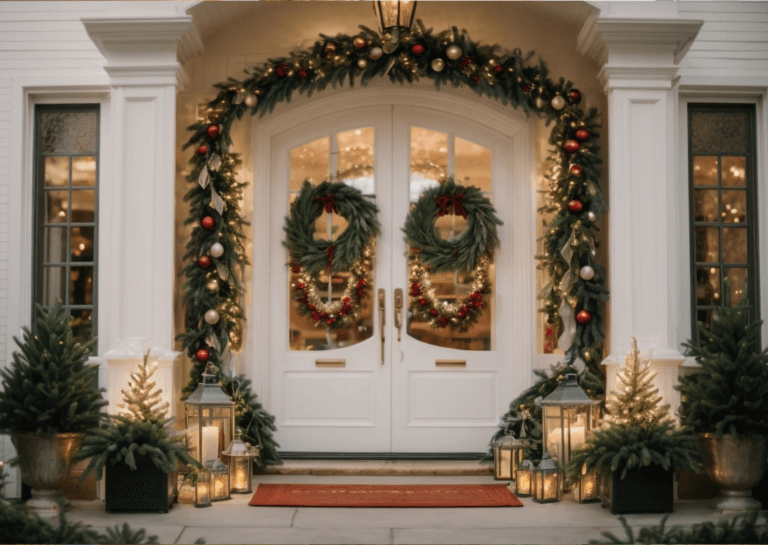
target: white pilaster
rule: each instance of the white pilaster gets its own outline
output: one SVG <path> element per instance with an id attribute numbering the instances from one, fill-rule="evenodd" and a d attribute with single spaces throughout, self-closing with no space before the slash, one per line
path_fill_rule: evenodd
<path id="1" fill-rule="evenodd" d="M 640 348 L 657 373 L 656 386 L 673 414 L 679 405 L 679 394 L 674 390 L 679 368 L 686 359 L 680 352 L 676 326 L 678 313 L 689 311 L 678 303 L 678 295 L 683 286 L 678 285 L 676 270 L 679 257 L 673 233 L 687 225 L 687 218 L 679 218 L 674 204 L 675 184 L 687 182 L 676 179 L 677 152 L 676 134 L 678 65 L 702 25 L 701 21 L 657 18 L 649 19 L 594 17 L 587 22 L 579 37 L 579 49 L 602 65 L 600 74 L 608 99 L 609 258 L 610 318 L 611 353 L 602 363 L 608 367 L 608 391 L 615 385 L 615 375 L 630 349 L 630 337 L 636 337 Z"/>

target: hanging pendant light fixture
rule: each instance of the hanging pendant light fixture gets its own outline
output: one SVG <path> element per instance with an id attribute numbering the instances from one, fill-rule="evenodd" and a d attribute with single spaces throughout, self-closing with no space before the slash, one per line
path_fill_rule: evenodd
<path id="1" fill-rule="evenodd" d="M 388 54 L 392 53 L 399 46 L 401 35 L 410 32 L 415 16 L 417 2 L 408 0 L 388 1 L 375 0 L 372 4 L 383 39 L 382 49 Z"/>

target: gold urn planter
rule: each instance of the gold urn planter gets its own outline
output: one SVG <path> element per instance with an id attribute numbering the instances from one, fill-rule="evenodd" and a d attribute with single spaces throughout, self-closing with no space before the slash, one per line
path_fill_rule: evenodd
<path id="1" fill-rule="evenodd" d="M 33 433 L 11 435 L 11 439 L 18 453 L 19 466 L 22 480 L 32 489 L 32 497 L 26 504 L 30 511 L 42 517 L 54 516 L 69 507 L 69 503 L 63 495 L 61 488 L 69 473 L 74 455 L 78 452 L 85 436 L 83 433 L 65 433 L 43 436 Z"/>
<path id="2" fill-rule="evenodd" d="M 766 436 L 745 437 L 736 442 L 730 434 L 724 434 L 720 440 L 712 433 L 698 433 L 703 455 L 705 472 L 722 493 L 713 500 L 713 508 L 717 509 L 742 511 L 760 509 L 760 502 L 752 498 L 752 490 L 760 481 L 764 473 L 766 454 Z"/>

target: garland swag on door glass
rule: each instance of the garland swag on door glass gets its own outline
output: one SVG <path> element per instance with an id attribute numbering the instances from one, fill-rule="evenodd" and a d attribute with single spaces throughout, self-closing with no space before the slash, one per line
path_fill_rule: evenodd
<path id="1" fill-rule="evenodd" d="M 242 80 L 231 78 L 214 86 L 220 91 L 208 105 L 208 117 L 188 127 L 193 133 L 185 147 L 195 147 L 188 179 L 193 185 L 186 197 L 191 207 L 186 223 L 194 225 L 187 248 L 184 293 L 186 332 L 180 335 L 184 349 L 195 363 L 190 384 L 197 382 L 208 360 L 222 369 L 229 345 L 236 349 L 242 341 L 242 290 L 238 273 L 246 264 L 239 204 L 243 185 L 234 180 L 238 157 L 231 150 L 230 126 L 247 113 L 264 115 L 297 93 L 309 96 L 330 86 L 368 84 L 375 76 L 388 76 L 392 82 L 412 82 L 424 77 L 432 79 L 437 87 L 466 85 L 478 93 L 554 122 L 549 141 L 551 146 L 548 202 L 540 212 L 554 214 L 544 235 L 544 252 L 537 257 L 541 268 L 547 271 L 551 280 L 540 294 L 549 323 L 572 334 L 572 341 L 566 353 L 566 366 L 581 357 L 592 371 L 598 372 L 603 339 L 600 303 L 607 299 L 604 271 L 595 260 L 595 223 L 606 208 L 598 184 L 599 147 L 595 108 L 586 112 L 579 106 L 582 94 L 564 79 L 550 80 L 546 63 L 528 64 L 534 53 L 523 55 L 519 48 L 507 53 L 498 46 L 476 43 L 456 27 L 436 33 L 419 22 L 392 53 L 384 53 L 380 34 L 363 26 L 355 35 L 322 36 L 312 47 L 268 60 L 265 64 L 251 69 Z M 229 387 L 229 393 L 248 391 L 249 399 L 238 401 L 238 424 L 247 427 L 250 438 L 259 442 L 267 464 L 279 460 L 271 434 L 275 424 L 242 381 L 239 389 Z M 563 324 L 561 316 L 565 310 L 575 313 L 575 325 Z"/>

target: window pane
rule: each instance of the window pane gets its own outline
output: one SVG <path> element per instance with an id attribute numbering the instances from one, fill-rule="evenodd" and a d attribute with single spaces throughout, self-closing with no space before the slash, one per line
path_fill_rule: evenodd
<path id="1" fill-rule="evenodd" d="M 746 228 L 723 228 L 723 263 L 747 263 L 747 232 Z"/>
<path id="2" fill-rule="evenodd" d="M 373 194 L 375 189 L 374 184 L 374 127 L 369 127 L 338 133 L 336 137 L 338 149 L 337 174 L 338 180 L 358 189 L 364 194 Z"/>
<path id="3" fill-rule="evenodd" d="M 94 237 L 95 231 L 94 227 L 79 226 L 81 227 L 71 227 L 71 261 L 75 262 L 80 261 L 93 261 L 94 255 Z"/>
<path id="4" fill-rule="evenodd" d="M 47 223 L 65 223 L 67 220 L 67 211 L 69 207 L 69 191 L 45 191 L 43 194 L 44 207 L 43 216 Z"/>
<path id="5" fill-rule="evenodd" d="M 691 113 L 691 132 L 692 148 L 691 152 L 695 155 L 718 154 L 728 154 L 735 155 L 748 153 L 749 137 L 748 133 L 749 125 L 749 114 L 744 111 L 721 112 L 711 111 L 707 112 L 699 111 Z"/>
<path id="6" fill-rule="evenodd" d="M 479 145 L 460 138 L 456 137 L 454 143 L 454 168 L 456 181 L 464 185 L 473 185 L 488 193 L 492 191 L 491 178 L 491 151 Z"/>
<path id="7" fill-rule="evenodd" d="M 703 263 L 714 263 L 719 262 L 719 229 L 716 227 L 696 227 L 696 261 Z"/>
<path id="8" fill-rule="evenodd" d="M 97 150 L 97 135 L 98 115 L 96 111 L 90 112 L 44 112 L 40 114 L 40 130 L 41 150 L 43 154 L 94 154 Z"/>
<path id="9" fill-rule="evenodd" d="M 72 186 L 96 186 L 96 158 L 92 156 L 87 156 L 85 157 L 74 157 L 72 161 Z"/>
<path id="10" fill-rule="evenodd" d="M 705 328 L 710 329 L 712 321 L 712 310 L 701 310 L 701 309 L 697 311 L 697 322 L 702 322 Z"/>
<path id="11" fill-rule="evenodd" d="M 719 268 L 713 267 L 700 267 L 696 269 L 697 273 L 696 296 L 698 305 L 716 305 L 720 303 L 720 273 Z"/>
<path id="12" fill-rule="evenodd" d="M 324 137 L 310 142 L 291 150 L 290 155 L 291 164 L 290 169 L 290 189 L 291 193 L 295 193 L 299 191 L 304 181 L 309 180 L 315 183 L 319 183 L 324 180 L 328 179 L 330 170 L 330 137 Z"/>
<path id="13" fill-rule="evenodd" d="M 725 270 L 725 274 L 729 281 L 730 295 L 730 306 L 744 306 L 749 303 L 746 301 L 742 301 L 742 295 L 747 287 L 746 283 L 748 276 L 748 269 L 745 267 L 732 267 Z"/>
<path id="14" fill-rule="evenodd" d="M 746 190 L 724 190 L 722 193 L 723 202 L 722 219 L 722 223 L 743 223 L 747 221 L 747 213 Z"/>
<path id="15" fill-rule="evenodd" d="M 72 206 L 71 223 L 93 223 L 95 220 L 95 190 L 77 190 L 72 192 Z"/>
<path id="16" fill-rule="evenodd" d="M 55 306 L 58 300 L 63 300 L 67 284 L 65 267 L 44 267 L 42 277 L 42 288 L 41 293 L 42 297 L 40 303 L 44 306 L 48 307 Z"/>
<path id="17" fill-rule="evenodd" d="M 82 343 L 90 340 L 93 335 L 93 331 L 92 310 L 88 309 L 71 309 L 71 327 L 76 341 Z"/>
<path id="18" fill-rule="evenodd" d="M 70 284 L 69 288 L 70 294 L 70 299 L 69 304 L 74 305 L 93 305 L 93 267 L 89 266 L 82 267 L 72 267 L 70 270 Z"/>
<path id="19" fill-rule="evenodd" d="M 694 190 L 694 220 L 698 222 L 718 222 L 718 190 Z"/>
<path id="20" fill-rule="evenodd" d="M 411 127 L 410 190 L 410 202 L 416 202 L 420 194 L 446 180 L 448 176 L 448 134 L 419 127 Z"/>
<path id="21" fill-rule="evenodd" d="M 721 158 L 722 173 L 721 171 L 722 186 L 735 186 L 746 187 L 746 157 L 733 157 L 725 156 Z"/>
<path id="22" fill-rule="evenodd" d="M 46 187 L 67 187 L 69 184 L 69 157 L 63 156 L 55 156 L 53 157 L 46 157 L 44 160 L 44 178 Z"/>
<path id="23" fill-rule="evenodd" d="M 65 263 L 67 254 L 67 232 L 65 227 L 45 227 L 43 231 L 43 256 L 42 254 L 43 263 Z"/>
<path id="24" fill-rule="evenodd" d="M 693 159 L 693 167 L 694 185 L 718 186 L 718 160 L 717 156 L 695 156 Z"/>

